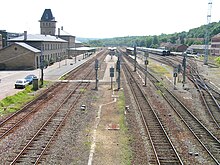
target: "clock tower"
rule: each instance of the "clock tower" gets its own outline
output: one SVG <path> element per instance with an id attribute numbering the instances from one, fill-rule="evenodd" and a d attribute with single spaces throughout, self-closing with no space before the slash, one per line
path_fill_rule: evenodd
<path id="1" fill-rule="evenodd" d="M 46 35 L 50 35 L 55 36 L 56 28 L 56 22 L 58 21 L 55 21 L 55 17 L 53 17 L 51 10 L 52 9 L 45 9 L 43 14 L 41 18 L 41 20 L 39 20 L 40 24 L 40 34 Z"/>

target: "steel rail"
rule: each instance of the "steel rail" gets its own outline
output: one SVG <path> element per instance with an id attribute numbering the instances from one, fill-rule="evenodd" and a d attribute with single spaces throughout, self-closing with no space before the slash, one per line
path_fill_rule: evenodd
<path id="1" fill-rule="evenodd" d="M 147 133 L 155 156 L 156 162 L 158 164 L 168 164 L 166 163 L 173 164 L 183 164 L 183 163 L 169 137 L 167 134 L 165 129 L 163 125 L 160 121 L 156 113 L 148 101 L 145 95 L 140 86 L 136 81 L 134 77 L 130 72 L 126 64 L 124 63 L 125 72 L 127 76 L 125 77 L 131 77 L 132 81 L 128 81 L 130 85 L 131 89 L 132 92 L 139 110 L 143 122 Z M 140 99 L 137 95 L 137 92 L 139 92 L 144 103 L 140 104 Z M 160 147 L 163 142 L 163 151 L 160 151 Z M 148 109 L 147 113 L 146 111 L 148 117 L 145 116 L 143 112 L 147 110 Z M 158 136 L 160 130 L 162 134 L 163 135 Z M 151 163 L 155 163 L 152 159 Z M 134 85 L 136 86 L 134 88 L 133 84 Z M 153 129 L 151 128 L 153 125 Z M 154 130 L 156 129 L 157 131 Z"/>

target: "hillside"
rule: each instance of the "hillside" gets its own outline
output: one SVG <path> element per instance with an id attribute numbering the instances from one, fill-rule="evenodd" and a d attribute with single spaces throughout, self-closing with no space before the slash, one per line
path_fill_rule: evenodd
<path id="1" fill-rule="evenodd" d="M 191 29 L 187 32 L 184 31 L 182 32 L 170 34 L 165 34 L 150 36 L 133 36 L 119 37 L 106 39 L 90 40 L 86 43 L 92 46 L 132 46 L 135 44 L 138 46 L 153 47 L 157 47 L 163 42 L 167 43 L 168 42 L 175 44 L 185 44 L 189 46 L 193 44 L 204 44 L 204 39 L 206 32 L 206 25 L 202 25 L 202 26 L 195 28 Z M 219 33 L 220 33 L 220 22 L 213 22 L 212 24 L 211 22 L 208 28 L 209 30 L 210 38 Z"/>

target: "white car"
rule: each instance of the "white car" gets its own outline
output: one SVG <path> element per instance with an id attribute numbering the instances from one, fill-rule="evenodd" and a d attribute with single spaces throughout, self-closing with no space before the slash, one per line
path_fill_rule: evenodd
<path id="1" fill-rule="evenodd" d="M 15 88 L 25 88 L 28 84 L 29 86 L 29 82 L 25 79 L 19 79 L 17 80 L 16 80 L 15 84 Z"/>

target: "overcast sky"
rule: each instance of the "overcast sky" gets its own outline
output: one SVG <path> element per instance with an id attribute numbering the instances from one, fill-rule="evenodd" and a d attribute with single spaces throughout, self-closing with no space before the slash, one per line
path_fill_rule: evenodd
<path id="1" fill-rule="evenodd" d="M 127 36 L 152 35 L 158 35 L 162 33 L 168 34 L 177 32 L 188 31 L 189 29 L 198 27 L 207 23 L 208 4 L 208 0 L 61 0 L 1 0 L 0 5 L 1 5 L 0 14 L 0 30 L 6 30 L 9 32 L 22 32 L 26 30 L 29 33 L 36 34 L 40 34 L 40 25 L 39 21 L 45 9 L 51 9 L 57 23 L 57 28 L 63 26 L 65 31 L 77 37 L 98 38 L 105 38 Z M 213 0 L 211 14 L 212 12 L 211 22 L 218 22 L 220 19 L 220 0 Z"/>

